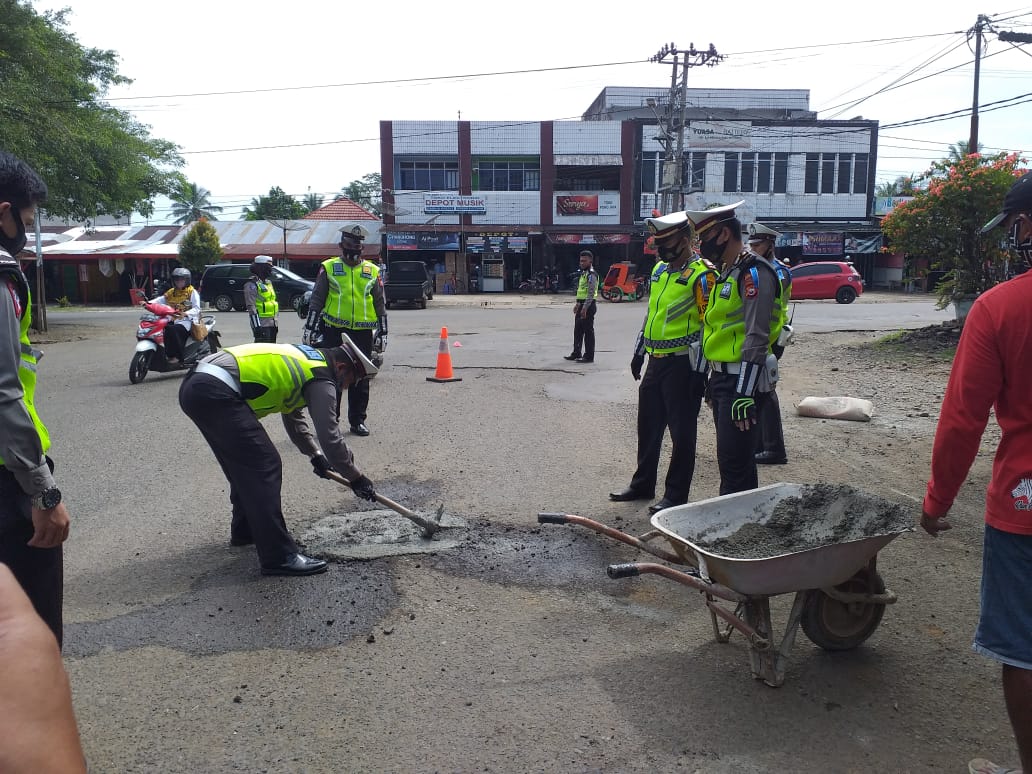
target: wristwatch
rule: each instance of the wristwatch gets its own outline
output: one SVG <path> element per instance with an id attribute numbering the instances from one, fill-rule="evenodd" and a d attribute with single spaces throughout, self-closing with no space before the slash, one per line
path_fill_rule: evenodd
<path id="1" fill-rule="evenodd" d="M 32 506 L 37 509 L 42 510 L 49 510 L 54 508 L 62 502 L 62 496 L 60 490 L 55 486 L 42 491 L 32 498 Z"/>

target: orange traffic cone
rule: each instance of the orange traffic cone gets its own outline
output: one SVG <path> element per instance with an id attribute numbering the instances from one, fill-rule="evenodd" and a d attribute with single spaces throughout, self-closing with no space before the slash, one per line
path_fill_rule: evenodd
<path id="1" fill-rule="evenodd" d="M 435 376 L 425 378 L 429 381 L 436 382 L 444 382 L 461 381 L 461 377 L 454 377 L 446 327 L 442 327 L 440 338 Z"/>

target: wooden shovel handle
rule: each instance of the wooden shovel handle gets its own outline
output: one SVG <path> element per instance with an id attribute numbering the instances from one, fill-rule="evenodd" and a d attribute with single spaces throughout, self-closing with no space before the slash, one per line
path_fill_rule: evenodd
<path id="1" fill-rule="evenodd" d="M 396 502 L 378 493 L 374 496 L 377 502 L 406 517 L 425 530 L 430 533 L 440 528 L 440 525 L 431 521 Z M 334 470 L 329 470 L 325 472 L 329 478 L 345 486 L 351 486 L 351 482 Z"/>

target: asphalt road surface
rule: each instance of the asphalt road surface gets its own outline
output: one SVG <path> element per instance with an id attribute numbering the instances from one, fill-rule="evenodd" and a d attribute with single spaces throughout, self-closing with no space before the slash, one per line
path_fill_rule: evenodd
<path id="1" fill-rule="evenodd" d="M 128 383 L 137 311 L 51 311 L 37 403 L 54 439 L 57 474 L 74 522 L 66 550 L 66 654 L 83 741 L 92 772 L 601 771 L 960 771 L 982 737 L 1006 750 L 1009 738 L 993 673 L 976 656 L 942 674 L 935 664 L 943 643 L 910 636 L 904 599 L 865 646 L 848 653 L 824 653 L 799 635 L 780 690 L 752 680 L 744 639 L 717 644 L 698 594 L 661 579 L 608 580 L 606 564 L 650 558 L 583 529 L 536 524 L 539 510 L 589 515 L 639 535 L 650 528 L 644 504 L 610 504 L 605 493 L 626 485 L 634 466 L 636 389 L 627 366 L 645 305 L 602 303 L 597 322 L 599 344 L 594 365 L 568 363 L 572 326 L 570 298 L 437 297 L 426 310 L 393 309 L 386 365 L 372 386 L 368 438 L 348 437 L 360 467 L 384 494 L 426 513 L 438 507 L 468 523 L 453 547 L 384 559 L 333 563 L 328 574 L 300 579 L 262 577 L 252 548 L 230 548 L 227 485 L 206 444 L 175 402 L 181 376 L 152 374 L 139 386 Z M 850 307 L 820 301 L 799 303 L 795 320 L 800 331 L 881 330 L 926 325 L 949 318 L 928 300 L 867 294 Z M 273 416 L 264 421 L 284 460 L 283 510 L 295 536 L 328 517 L 364 509 L 348 490 L 316 477 Z M 824 479 L 859 484 L 847 461 L 817 460 L 761 474 L 761 481 Z M 703 418 L 693 501 L 717 494 L 711 425 Z M 447 326 L 458 383 L 431 384 L 441 327 Z M 224 346 L 249 340 L 245 314 L 218 314 Z M 909 576 L 910 557 L 887 548 L 882 557 L 887 581 Z M 938 717 L 972 725 L 969 734 L 941 733 Z M 924 460 L 901 485 L 920 495 Z M 775 599 L 775 628 L 782 626 L 791 598 Z M 297 318 L 282 317 L 281 342 L 299 330 Z M 955 648 L 970 640 L 968 603 Z"/>

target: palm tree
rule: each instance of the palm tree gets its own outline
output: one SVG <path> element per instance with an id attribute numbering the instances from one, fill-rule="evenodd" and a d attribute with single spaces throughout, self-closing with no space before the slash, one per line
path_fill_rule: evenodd
<path id="1" fill-rule="evenodd" d="M 310 192 L 303 198 L 302 203 L 308 212 L 314 211 L 322 207 L 324 202 L 324 196 Z"/>
<path id="2" fill-rule="evenodd" d="M 876 189 L 875 196 L 882 197 L 912 196 L 916 194 L 918 182 L 920 178 L 915 175 L 900 176 L 893 181 L 880 184 Z"/>
<path id="3" fill-rule="evenodd" d="M 959 161 L 971 153 L 969 146 L 970 141 L 961 139 L 956 143 L 949 146 L 948 155 L 948 159 L 952 161 Z M 984 148 L 984 144 L 979 142 L 977 145 L 977 152 L 981 152 Z"/>
<path id="4" fill-rule="evenodd" d="M 184 177 L 180 182 L 179 188 L 172 197 L 172 213 L 175 218 L 174 222 L 178 224 L 186 224 L 204 218 L 211 220 L 217 220 L 216 213 L 221 213 L 224 208 L 210 203 L 210 192 L 196 183 L 187 181 Z"/>

